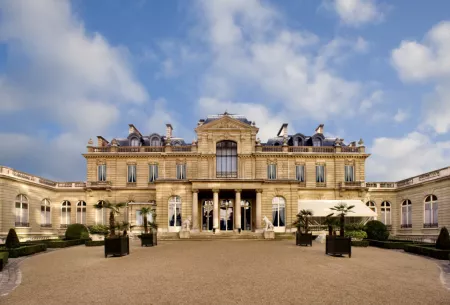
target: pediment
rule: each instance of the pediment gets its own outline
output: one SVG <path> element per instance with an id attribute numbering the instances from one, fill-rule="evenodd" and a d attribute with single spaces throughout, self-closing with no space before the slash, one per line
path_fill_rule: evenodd
<path id="1" fill-rule="evenodd" d="M 197 131 L 203 131 L 209 129 L 245 129 L 249 130 L 254 129 L 258 130 L 257 129 L 256 127 L 249 125 L 231 117 L 225 116 L 218 119 L 202 125 L 196 128 Z"/>

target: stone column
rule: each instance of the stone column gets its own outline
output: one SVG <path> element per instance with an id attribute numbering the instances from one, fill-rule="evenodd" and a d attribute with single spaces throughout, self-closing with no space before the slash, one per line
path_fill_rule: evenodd
<path id="1" fill-rule="evenodd" d="M 217 229 L 216 230 L 216 232 L 219 231 L 219 190 L 217 189 L 213 189 L 213 228 Z"/>
<path id="2" fill-rule="evenodd" d="M 234 229 L 237 231 L 240 227 L 241 229 L 241 191 L 240 189 L 236 189 L 235 192 L 235 196 L 234 213 L 235 217 L 234 224 Z"/>
<path id="3" fill-rule="evenodd" d="M 194 231 L 198 231 L 199 229 L 198 209 L 198 190 L 195 189 L 193 190 L 192 191 L 193 198 L 192 203 L 192 230 Z"/>
<path id="4" fill-rule="evenodd" d="M 261 229 L 261 222 L 262 218 L 261 214 L 262 210 L 262 189 L 257 189 L 256 192 L 256 230 Z"/>

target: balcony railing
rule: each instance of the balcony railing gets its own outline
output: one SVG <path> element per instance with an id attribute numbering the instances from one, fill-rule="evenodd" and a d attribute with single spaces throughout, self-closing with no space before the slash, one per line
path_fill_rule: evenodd
<path id="1" fill-rule="evenodd" d="M 52 224 L 41 224 L 40 227 L 43 228 L 51 228 L 52 226 Z"/>
<path id="2" fill-rule="evenodd" d="M 69 225 L 70 224 L 60 224 L 60 228 L 62 229 L 66 229 Z"/>
<path id="3" fill-rule="evenodd" d="M 110 181 L 91 181 L 86 183 L 86 187 L 95 188 L 110 188 L 112 184 L 112 182 Z"/>
<path id="4" fill-rule="evenodd" d="M 423 226 L 423 228 L 438 228 L 438 223 L 424 223 Z"/>
<path id="5" fill-rule="evenodd" d="M 335 148 L 333 147 L 312 147 L 312 152 L 321 153 L 333 153 L 335 152 Z"/>
<path id="6" fill-rule="evenodd" d="M 343 187 L 354 187 L 352 188 L 364 187 L 364 182 L 362 181 L 343 181 L 345 182 L 340 182 L 340 186 Z"/>
<path id="7" fill-rule="evenodd" d="M 282 152 L 282 146 L 263 146 L 262 149 L 263 152 Z"/>
<path id="8" fill-rule="evenodd" d="M 326 187 L 326 182 L 316 182 L 316 187 Z"/>
<path id="9" fill-rule="evenodd" d="M 15 227 L 29 227 L 29 222 L 15 222 Z"/>
<path id="10" fill-rule="evenodd" d="M 144 152 L 164 152 L 165 148 L 162 146 L 154 146 L 152 147 L 142 147 L 144 148 Z"/>
<path id="11" fill-rule="evenodd" d="M 344 152 L 355 152 L 355 153 L 359 152 L 359 147 L 347 147 L 343 146 L 342 148 L 341 146 L 341 151 Z"/>
<path id="12" fill-rule="evenodd" d="M 216 178 L 237 178 L 237 171 L 227 171 L 225 172 L 216 172 Z"/>
<path id="13" fill-rule="evenodd" d="M 190 145 L 185 145 L 187 146 L 172 146 L 172 151 L 175 152 L 191 152 L 192 148 Z"/>
<path id="14" fill-rule="evenodd" d="M 110 147 L 94 147 L 92 148 L 93 152 L 110 152 Z"/>
<path id="15" fill-rule="evenodd" d="M 408 228 L 412 228 L 412 224 L 401 224 L 401 228 L 404 229 Z"/>
<path id="16" fill-rule="evenodd" d="M 309 152 L 309 151 L 308 147 L 296 146 L 291 146 L 293 147 L 289 147 L 288 150 L 290 152 Z"/>
<path id="17" fill-rule="evenodd" d="M 117 151 L 120 152 L 140 152 L 140 147 L 118 147 Z"/>

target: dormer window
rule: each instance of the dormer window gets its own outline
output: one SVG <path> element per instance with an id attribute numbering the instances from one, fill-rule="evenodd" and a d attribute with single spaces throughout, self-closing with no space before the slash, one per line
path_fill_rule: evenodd
<path id="1" fill-rule="evenodd" d="M 298 137 L 297 137 L 295 138 L 294 139 L 294 146 L 303 146 L 303 142 L 302 138 Z"/>
<path id="2" fill-rule="evenodd" d="M 138 138 L 132 138 L 130 143 L 132 147 L 133 146 L 139 146 L 140 144 L 140 142 Z"/>
<path id="3" fill-rule="evenodd" d="M 314 146 L 322 146 L 322 142 L 321 138 L 316 137 L 312 139 L 313 145 Z"/>
<path id="4" fill-rule="evenodd" d="M 158 137 L 154 136 L 153 136 L 150 141 L 150 146 L 161 146 L 160 143 L 160 139 Z"/>

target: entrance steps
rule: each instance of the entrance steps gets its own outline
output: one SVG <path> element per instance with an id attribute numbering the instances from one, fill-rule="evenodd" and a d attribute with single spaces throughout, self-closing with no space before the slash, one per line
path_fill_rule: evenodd
<path id="1" fill-rule="evenodd" d="M 180 239 L 178 233 L 171 233 L 166 232 L 162 233 L 158 233 L 158 240 L 167 241 L 201 241 L 224 240 L 264 240 L 264 233 L 248 232 L 241 232 L 240 234 L 236 232 L 220 232 L 215 234 L 211 232 L 190 232 L 190 239 Z M 278 240 L 295 239 L 295 233 L 275 233 L 275 239 Z"/>

